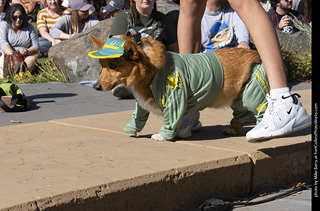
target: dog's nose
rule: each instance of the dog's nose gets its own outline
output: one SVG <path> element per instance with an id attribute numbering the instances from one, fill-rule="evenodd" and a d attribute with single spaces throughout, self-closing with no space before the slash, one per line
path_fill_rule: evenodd
<path id="1" fill-rule="evenodd" d="M 97 83 L 96 83 L 93 88 L 97 90 L 102 90 L 102 88 L 101 84 Z"/>

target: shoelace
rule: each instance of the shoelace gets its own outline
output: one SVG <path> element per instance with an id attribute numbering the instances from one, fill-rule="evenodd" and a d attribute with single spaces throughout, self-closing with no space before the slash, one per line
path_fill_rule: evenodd
<path id="1" fill-rule="evenodd" d="M 274 106 L 273 106 L 277 99 L 272 99 L 270 95 L 268 93 L 266 96 L 267 100 L 268 101 L 264 103 L 262 107 L 261 105 L 257 115 L 254 117 L 258 118 L 259 116 L 259 115 L 263 109 L 269 102 L 270 101 L 272 101 L 269 111 L 270 114 L 272 114 L 274 109 Z M 293 99 L 293 103 L 296 104 L 298 103 L 297 97 L 298 98 L 302 97 L 297 93 L 293 93 L 295 94 L 291 94 L 290 96 L 286 97 L 287 98 L 291 96 Z M 282 99 L 286 99 L 284 98 L 282 97 Z"/>

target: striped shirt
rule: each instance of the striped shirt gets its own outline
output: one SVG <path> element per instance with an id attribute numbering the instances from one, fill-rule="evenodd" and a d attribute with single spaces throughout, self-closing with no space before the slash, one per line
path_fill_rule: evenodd
<path id="1" fill-rule="evenodd" d="M 49 31 L 54 24 L 62 17 L 67 14 L 70 14 L 71 12 L 72 11 L 68 8 L 63 7 L 62 10 L 63 10 L 61 14 L 61 15 L 58 16 L 54 18 L 50 16 L 46 10 L 47 9 L 44 9 L 38 12 L 37 19 L 37 28 L 39 29 L 43 27 L 46 27 L 48 30 Z"/>

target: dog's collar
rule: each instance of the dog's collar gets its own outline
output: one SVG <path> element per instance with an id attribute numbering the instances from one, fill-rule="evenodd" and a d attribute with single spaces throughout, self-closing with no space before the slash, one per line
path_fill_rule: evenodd
<path id="1" fill-rule="evenodd" d="M 101 50 L 93 51 L 89 52 L 88 55 L 89 56 L 93 58 L 105 59 L 116 58 L 123 56 L 124 52 L 124 47 L 123 47 L 126 41 L 126 40 L 118 38 L 112 37 L 108 39 Z"/>

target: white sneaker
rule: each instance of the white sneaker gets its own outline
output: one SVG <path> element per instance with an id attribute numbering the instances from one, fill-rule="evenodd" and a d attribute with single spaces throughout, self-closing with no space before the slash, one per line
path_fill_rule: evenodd
<path id="1" fill-rule="evenodd" d="M 311 124 L 311 118 L 303 107 L 298 97 L 301 97 L 297 94 L 294 94 L 287 97 L 282 96 L 282 99 L 273 97 L 267 94 L 267 101 L 268 105 L 263 118 L 262 121 L 246 134 L 247 141 L 253 141 L 267 139 L 281 136 L 286 135 L 290 133 L 295 132 L 310 126 Z M 292 103 L 285 102 L 286 98 L 290 98 L 288 97 L 292 97 L 293 101 Z"/>
<path id="2" fill-rule="evenodd" d="M 202 128 L 202 124 L 199 120 L 200 116 L 200 112 L 198 111 L 196 111 L 191 114 L 184 116 L 180 127 L 177 131 L 176 137 L 183 138 L 187 138 L 191 136 L 193 131 L 194 132 L 199 130 Z"/>

